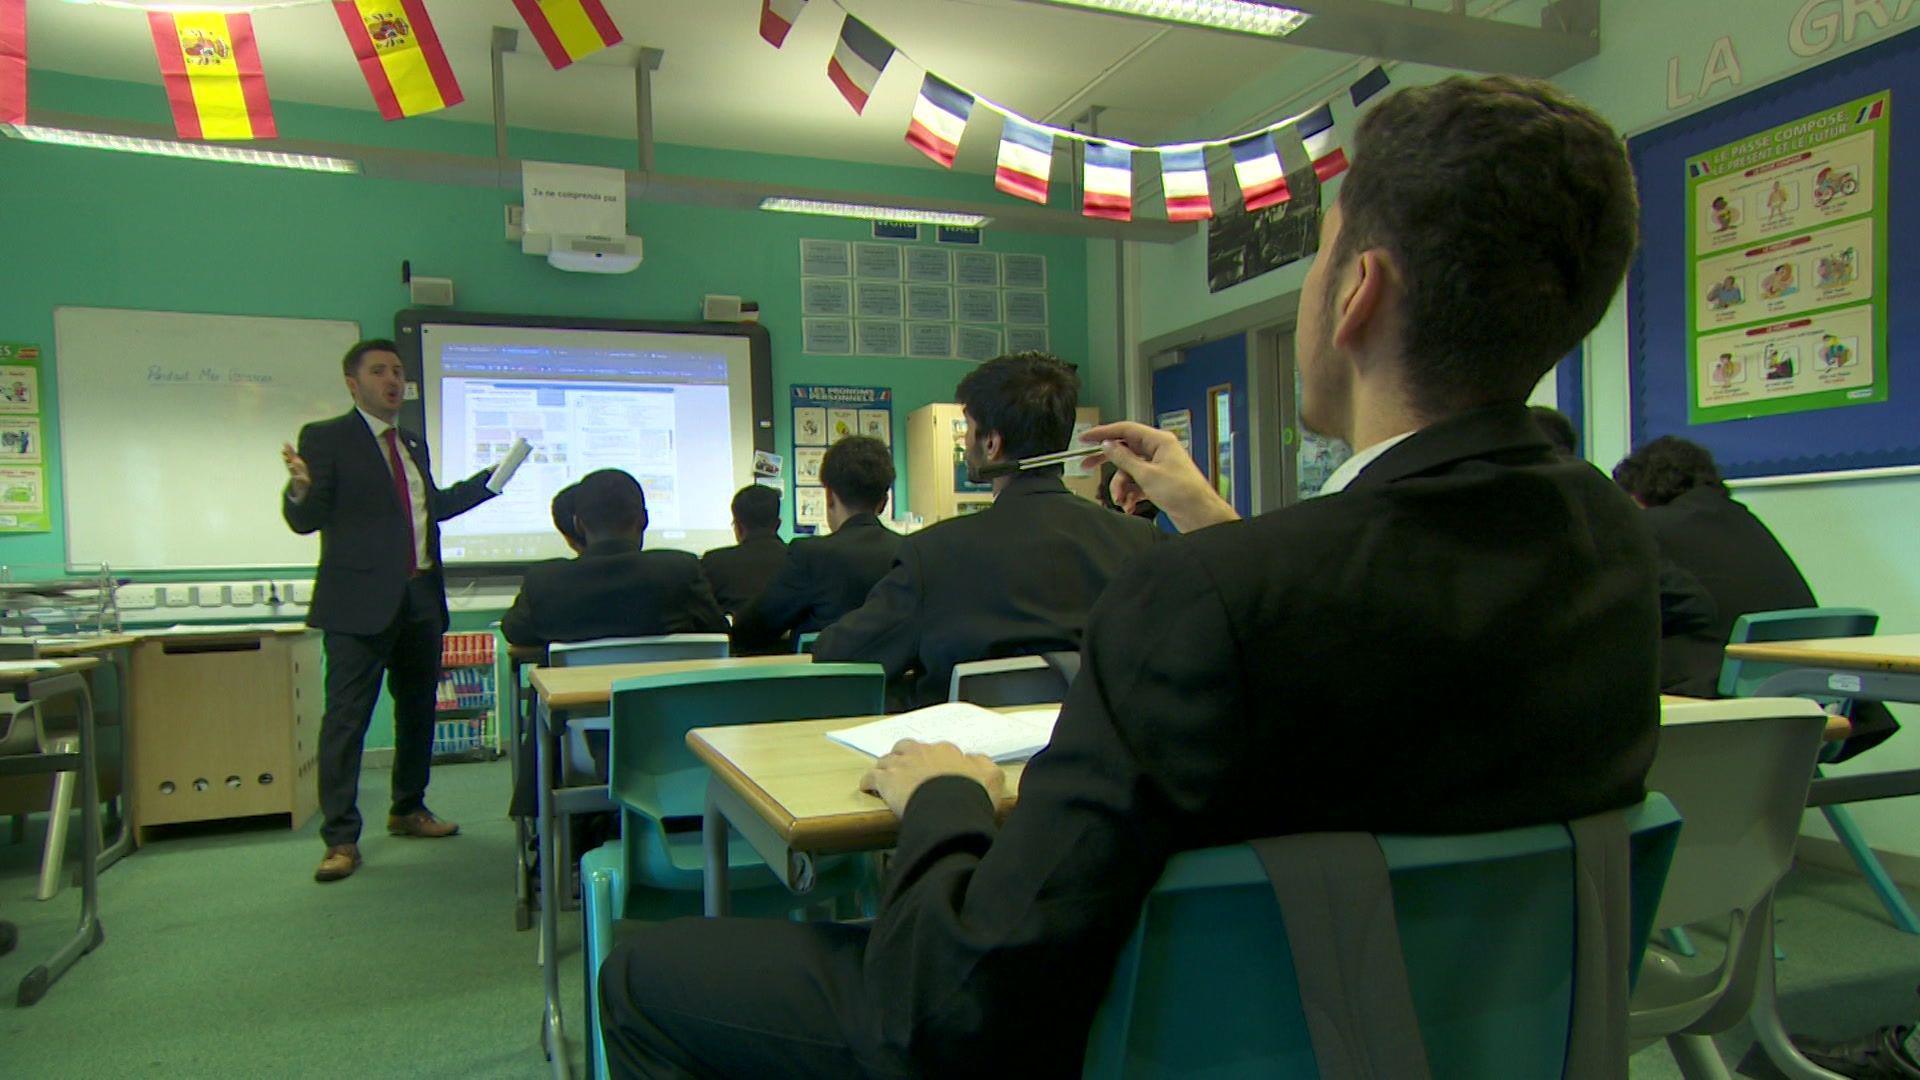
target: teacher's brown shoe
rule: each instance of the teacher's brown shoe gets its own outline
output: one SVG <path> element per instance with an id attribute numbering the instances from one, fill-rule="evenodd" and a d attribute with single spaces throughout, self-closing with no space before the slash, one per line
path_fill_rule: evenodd
<path id="1" fill-rule="evenodd" d="M 388 830 L 391 835 L 424 838 L 443 838 L 457 834 L 460 828 L 457 824 L 439 819 L 429 811 L 423 809 L 406 815 L 388 817 Z"/>
<path id="2" fill-rule="evenodd" d="M 361 858 L 356 844 L 330 845 L 323 859 L 313 876 L 317 882 L 329 882 L 343 879 L 351 875 L 360 864 Z"/>

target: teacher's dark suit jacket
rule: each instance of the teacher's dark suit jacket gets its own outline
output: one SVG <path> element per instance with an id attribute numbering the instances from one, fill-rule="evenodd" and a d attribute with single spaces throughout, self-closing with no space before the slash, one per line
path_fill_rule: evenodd
<path id="1" fill-rule="evenodd" d="M 736 617 L 733 633 L 737 644 L 748 649 L 769 647 L 786 633 L 805 634 L 819 631 L 861 606 L 872 589 L 891 569 L 903 538 L 881 523 L 874 513 L 854 515 L 832 533 L 818 537 L 797 539 L 788 545 L 785 562 L 779 574 L 747 609 Z"/>
<path id="2" fill-rule="evenodd" d="M 642 550 L 638 545 L 618 540 L 591 543 L 579 558 L 542 562 L 527 568 L 520 592 L 502 623 L 502 633 L 512 645 L 533 645 L 679 633 L 724 633 L 728 628 L 694 554 L 673 550 Z"/>
<path id="3" fill-rule="evenodd" d="M 1656 552 L 1642 515 L 1600 472 L 1553 452 L 1519 404 L 1482 409 L 1420 430 L 1368 465 L 1346 491 L 1168 541 L 1130 564 L 1094 608 L 1076 678 L 1050 744 L 1026 768 L 1018 805 L 1001 827 L 981 787 L 956 776 L 926 781 L 907 805 L 882 906 L 863 955 L 873 1017 L 857 1022 L 930 1075 L 957 1074 L 960 1063 L 1016 1059 L 1031 1076 L 1077 1076 L 1089 1024 L 1144 897 L 1174 852 L 1282 834 L 1329 830 L 1459 833 L 1559 821 L 1639 802 L 1658 731 Z"/>
<path id="4" fill-rule="evenodd" d="M 297 451 L 307 464 L 312 482 L 306 498 L 297 504 L 282 493 L 283 518 L 297 534 L 321 533 L 321 551 L 307 623 L 318 629 L 370 636 L 385 631 L 399 610 L 407 587 L 407 515 L 398 502 L 386 452 L 357 408 L 340 417 L 304 425 L 298 436 Z M 440 626 L 447 622 L 438 522 L 457 516 L 494 496 L 485 486 L 488 469 L 443 490 L 433 484 L 426 441 L 402 429 L 399 438 L 427 487 L 428 547 L 434 566 L 426 572 L 439 599 Z"/>
<path id="5" fill-rule="evenodd" d="M 1758 612 L 1816 607 L 1815 596 L 1789 554 L 1763 523 L 1723 488 L 1700 486 L 1662 506 L 1649 508 L 1643 513 L 1663 555 L 1695 578 L 1711 597 L 1714 618 L 1703 631 L 1665 637 L 1662 646 L 1662 682 L 1667 692 L 1705 698 L 1718 697 L 1717 684 L 1733 625 L 1739 616 Z M 1857 701 L 1852 712 L 1854 731 L 1839 756 L 1843 760 L 1888 739 L 1899 725 L 1883 704 Z"/>
<path id="6" fill-rule="evenodd" d="M 1117 514 L 1069 491 L 1056 471 L 1015 474 L 988 509 L 938 523 L 903 539 L 895 564 L 860 606 L 823 631 L 813 650 L 817 660 L 878 662 L 885 667 L 893 699 L 923 705 L 947 700 L 952 667 L 960 662 L 1079 649 L 1092 605 L 1128 561 L 1151 546 L 1160 534 L 1147 520 Z"/>

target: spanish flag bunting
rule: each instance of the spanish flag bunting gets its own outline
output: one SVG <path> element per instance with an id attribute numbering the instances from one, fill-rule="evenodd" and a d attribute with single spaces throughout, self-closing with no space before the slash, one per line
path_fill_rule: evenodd
<path id="1" fill-rule="evenodd" d="M 213 140 L 244 140 L 277 136 L 263 72 L 248 15 L 199 12 L 172 14 L 153 12 L 149 16 L 158 61 L 174 116 L 176 130 L 181 138 Z"/>
<path id="2" fill-rule="evenodd" d="M 25 0 L 0 0 L 0 124 L 25 124 L 27 112 L 27 52 Z"/>
<path id="3" fill-rule="evenodd" d="M 458 104 L 464 99 L 422 0 L 336 0 L 334 7 L 382 116 L 389 121 L 427 113 Z"/>
<path id="4" fill-rule="evenodd" d="M 553 68 L 557 70 L 602 49 L 620 43 L 622 37 L 600 0 L 513 0 L 516 6 Z"/>

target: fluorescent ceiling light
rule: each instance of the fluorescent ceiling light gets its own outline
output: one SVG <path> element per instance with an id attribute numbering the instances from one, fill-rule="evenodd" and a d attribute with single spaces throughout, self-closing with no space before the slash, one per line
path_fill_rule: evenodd
<path id="1" fill-rule="evenodd" d="M 1054 5 L 1080 8 L 1269 37 L 1283 37 L 1300 28 L 1310 17 L 1304 12 L 1256 0 L 1036 0 Z"/>
<path id="2" fill-rule="evenodd" d="M 361 169 L 357 162 L 347 159 L 260 149 L 244 145 L 181 142 L 79 130 L 23 125 L 0 125 L 0 129 L 10 136 L 38 143 L 128 152 L 176 158 L 296 169 L 341 174 L 357 174 Z"/>
<path id="3" fill-rule="evenodd" d="M 785 197 L 767 197 L 760 202 L 760 209 L 770 211 L 865 219 L 881 221 L 974 227 L 984 226 L 991 221 L 990 217 L 981 214 L 900 207 L 888 207 Z"/>

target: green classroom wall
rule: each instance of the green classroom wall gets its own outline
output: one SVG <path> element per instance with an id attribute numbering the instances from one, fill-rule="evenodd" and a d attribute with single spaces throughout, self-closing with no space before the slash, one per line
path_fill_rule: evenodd
<path id="1" fill-rule="evenodd" d="M 897 423 L 923 403 L 952 400 L 954 386 L 973 366 L 968 362 L 801 356 L 797 307 L 800 238 L 870 239 L 865 222 L 637 202 L 628 208 L 631 231 L 645 239 L 647 259 L 632 274 L 603 276 L 560 272 L 504 240 L 502 206 L 520 201 L 517 184 L 507 189 L 442 186 L 51 147 L 0 138 L 0 211 L 6 254 L 0 262 L 0 340 L 36 342 L 48 348 L 48 373 L 58 369 L 51 312 L 63 305 L 355 320 L 368 336 L 389 336 L 395 311 L 408 305 L 398 266 L 407 258 L 419 274 L 454 278 L 459 310 L 693 321 L 707 292 L 759 300 L 773 346 L 774 419 L 779 450 L 791 459 L 787 387 L 795 382 L 891 386 Z M 663 174 L 791 183 L 800 187 L 985 200 L 995 198 L 990 177 L 661 144 L 655 162 Z M 1047 255 L 1053 351 L 1084 365 L 1089 402 L 1111 413 L 1119 403 L 1113 360 L 1088 358 L 1085 241 L 1077 237 L 1011 233 L 988 226 L 986 249 Z M 387 124 L 371 112 L 275 103 L 281 133 L 296 138 L 491 157 L 492 127 L 426 119 Z M 34 72 L 31 105 L 37 109 L 165 123 L 168 113 L 160 87 Z M 631 141 L 513 130 L 508 148 L 519 157 L 610 166 L 631 165 L 636 152 Z M 65 559 L 60 504 L 64 482 L 58 467 L 57 387 L 49 374 L 52 533 L 0 537 L 0 565 L 55 564 Z M 905 507 L 905 443 L 897 496 Z"/>

